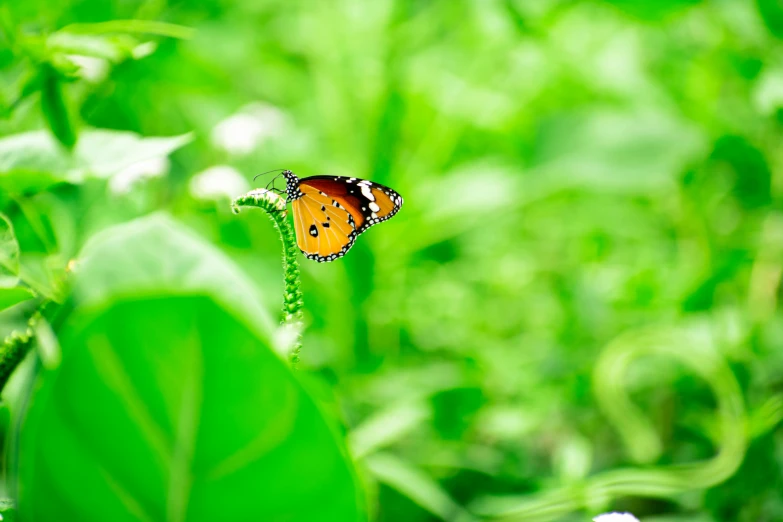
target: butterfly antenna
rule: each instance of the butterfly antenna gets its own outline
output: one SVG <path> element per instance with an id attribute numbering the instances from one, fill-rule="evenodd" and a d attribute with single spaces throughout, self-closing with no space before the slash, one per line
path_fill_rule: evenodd
<path id="1" fill-rule="evenodd" d="M 274 172 L 282 171 L 287 170 L 282 168 L 280 169 L 274 169 L 254 176 L 253 180 L 257 179 L 259 177 L 269 173 Z"/>
<path id="2" fill-rule="evenodd" d="M 274 184 L 276 180 L 280 178 L 281 174 L 279 174 L 273 178 L 269 182 L 266 186 L 266 189 L 272 191 L 278 192 L 282 192 L 281 190 L 274 187 Z M 271 184 L 271 189 L 270 187 Z"/>

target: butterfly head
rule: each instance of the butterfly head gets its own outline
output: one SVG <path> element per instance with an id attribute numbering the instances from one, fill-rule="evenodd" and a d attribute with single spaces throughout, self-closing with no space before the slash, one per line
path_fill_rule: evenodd
<path id="1" fill-rule="evenodd" d="M 286 180 L 286 190 L 285 190 L 288 201 L 292 201 L 299 198 L 303 196 L 303 194 L 300 189 L 300 181 L 298 177 L 290 170 L 284 170 L 282 174 Z"/>

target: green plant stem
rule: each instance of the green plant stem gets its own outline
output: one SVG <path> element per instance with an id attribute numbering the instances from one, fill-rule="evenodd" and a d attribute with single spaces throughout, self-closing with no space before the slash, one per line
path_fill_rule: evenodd
<path id="1" fill-rule="evenodd" d="M 264 210 L 271 219 L 275 227 L 279 231 L 283 245 L 283 264 L 284 276 L 283 317 L 282 324 L 293 331 L 295 338 L 290 353 L 290 360 L 294 363 L 298 362 L 302 344 L 301 339 L 303 312 L 303 298 L 301 288 L 300 272 L 297 257 L 298 251 L 295 234 L 287 218 L 286 205 L 285 199 L 272 192 L 261 189 L 257 189 L 235 199 L 232 204 L 232 208 L 235 213 L 240 212 L 240 207 L 245 206 L 255 207 Z"/>
<path id="2" fill-rule="evenodd" d="M 602 472 L 575 483 L 542 493 L 527 495 L 515 506 L 486 510 L 474 505 L 476 510 L 498 522 L 546 522 L 559 519 L 578 509 L 596 512 L 604 509 L 616 498 L 630 496 L 668 499 L 689 491 L 709 488 L 726 480 L 733 475 L 742 463 L 747 446 L 746 415 L 740 386 L 721 352 L 700 336 L 685 329 L 664 329 L 638 330 L 619 337 L 605 348 L 595 366 L 593 383 L 597 402 L 619 434 L 630 455 L 640 466 Z M 717 409 L 715 425 L 722 437 L 716 441 L 717 453 L 710 459 L 684 464 L 654 466 L 649 464 L 660 458 L 661 448 L 655 429 L 629 397 L 626 375 L 631 364 L 637 359 L 650 355 L 668 357 L 682 362 L 706 381 L 716 397 Z"/>
<path id="3" fill-rule="evenodd" d="M 28 321 L 26 329 L 22 332 L 14 331 L 5 338 L 0 346 L 0 394 L 8 381 L 12 373 L 29 352 L 34 342 L 35 338 L 34 332 L 36 325 L 41 318 L 44 309 L 49 302 L 45 300 Z"/>

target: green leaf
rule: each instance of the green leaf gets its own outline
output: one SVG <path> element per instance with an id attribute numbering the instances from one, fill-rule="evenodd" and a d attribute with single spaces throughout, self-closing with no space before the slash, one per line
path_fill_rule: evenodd
<path id="1" fill-rule="evenodd" d="M 2 499 L 4 500 L 0 500 L 0 515 L 2 515 L 2 522 L 15 522 L 18 520 L 17 515 L 17 511 L 12 501 L 7 499 Z"/>
<path id="2" fill-rule="evenodd" d="M 39 294 L 59 303 L 63 302 L 67 293 L 65 268 L 68 262 L 56 254 L 50 255 L 34 253 L 22 253 L 19 276 L 23 281 Z"/>
<path id="3" fill-rule="evenodd" d="M 191 133 L 169 137 L 143 137 L 131 132 L 104 130 L 87 130 L 82 132 L 79 141 L 71 155 L 65 152 L 46 131 L 34 131 L 0 138 L 0 187 L 9 192 L 15 193 L 40 191 L 58 182 L 80 183 L 88 176 L 107 178 L 138 162 L 167 156 L 192 140 Z"/>
<path id="4" fill-rule="evenodd" d="M 664 111 L 657 112 L 645 111 L 626 113 L 612 109 L 600 108 L 560 115 L 545 121 L 539 130 L 531 171 L 531 186 L 527 191 L 544 194 L 566 189 L 586 189 L 618 193 L 645 194 L 672 190 L 682 169 L 707 151 L 707 143 L 701 130 L 675 116 Z"/>
<path id="5" fill-rule="evenodd" d="M 91 242 L 74 274 L 74 310 L 58 329 L 63 361 L 56 369 L 43 370 L 19 438 L 19 513 L 25 520 L 170 520 L 185 521 L 279 520 L 300 521 L 324 520 L 363 521 L 356 478 L 333 429 L 282 359 L 273 353 L 257 297 L 228 259 L 169 219 L 157 215 L 111 229 Z"/>
<path id="6" fill-rule="evenodd" d="M 12 428 L 12 419 L 11 410 L 7 402 L 4 399 L 0 404 L 0 446 L 6 447 L 7 438 Z M 8 494 L 5 493 L 0 496 L 0 519 L 3 522 L 13 522 L 17 520 L 15 505 L 11 499 L 7 498 Z"/>
<path id="7" fill-rule="evenodd" d="M 772 34 L 778 38 L 783 38 L 783 4 L 778 0 L 756 0 L 757 7 L 762 19 Z"/>
<path id="8" fill-rule="evenodd" d="M 18 278 L 20 249 L 11 223 L 5 215 L 0 214 L 0 287 L 10 287 L 16 285 Z"/>
<path id="9" fill-rule="evenodd" d="M 191 28 L 179 25 L 156 21 L 148 20 L 115 20 L 104 22 L 85 24 L 73 24 L 65 27 L 58 32 L 63 33 L 86 34 L 131 33 L 151 34 L 161 36 L 184 39 L 188 39 L 192 37 L 195 31 Z"/>
<path id="10" fill-rule="evenodd" d="M 35 294 L 29 289 L 22 287 L 13 287 L 9 288 L 0 288 L 0 311 L 4 310 L 22 302 L 31 299 L 35 297 Z"/>
<path id="11" fill-rule="evenodd" d="M 94 313 L 84 312 L 71 316 L 60 335 L 64 356 L 60 368 L 43 376 L 40 389 L 35 395 L 21 437 L 19 510 L 28 520 L 292 520 L 360 520 L 355 479 L 330 427 L 282 361 L 266 348 L 259 333 L 209 298 L 162 296 L 119 301 Z"/>
<path id="12" fill-rule="evenodd" d="M 48 132 L 44 131 L 33 131 L 0 138 L 0 179 L 7 190 L 14 182 L 23 181 L 26 175 L 32 178 L 48 173 L 53 182 L 67 180 L 78 167 L 77 160 L 63 152 Z M 40 183 L 44 189 L 47 185 L 48 181 Z M 29 184 L 24 182 L 20 187 Z"/>
<path id="13" fill-rule="evenodd" d="M 124 41 L 103 35 L 77 34 L 59 31 L 49 36 L 47 40 L 47 47 L 53 52 L 72 54 L 102 58 L 117 63 L 130 57 L 133 49 L 139 42 L 129 36 L 130 41 Z"/>
<path id="14" fill-rule="evenodd" d="M 455 502 L 441 486 L 426 474 L 393 455 L 384 453 L 379 453 L 368 457 L 365 461 L 366 465 L 377 479 L 404 494 L 421 507 L 436 516 L 441 520 L 452 520 L 466 521 L 476 520 L 465 509 Z"/>
<path id="15" fill-rule="evenodd" d="M 76 172 L 82 176 L 92 175 L 107 178 L 127 167 L 144 160 L 165 157 L 190 142 L 194 136 L 190 133 L 169 137 L 143 137 L 131 132 L 123 132 L 107 130 L 94 130 L 84 136 L 84 143 L 77 147 L 76 153 L 80 166 Z"/>
<path id="16" fill-rule="evenodd" d="M 26 98 L 40 90 L 42 81 L 40 70 L 36 69 L 22 74 L 20 78 L 9 86 L 10 90 L 7 96 L 11 101 L 1 109 L 0 117 L 7 118 L 15 111 Z"/>
<path id="17" fill-rule="evenodd" d="M 72 149 L 76 143 L 77 137 L 76 131 L 62 87 L 61 76 L 49 63 L 42 65 L 41 105 L 44 116 L 50 129 L 59 142 L 68 149 Z"/>
<path id="18" fill-rule="evenodd" d="M 61 363 L 61 350 L 55 334 L 48 322 L 44 320 L 38 320 L 34 326 L 34 334 L 38 350 L 37 351 L 41 362 L 46 369 L 55 369 Z"/>
<path id="19" fill-rule="evenodd" d="M 718 163 L 720 169 L 732 178 L 733 192 L 741 206 L 748 209 L 762 207 L 769 204 L 772 200 L 772 172 L 763 151 L 752 144 L 744 136 L 730 135 L 724 135 L 716 140 L 710 159 Z M 709 172 L 712 177 L 716 177 L 715 172 Z"/>
<path id="20" fill-rule="evenodd" d="M 610 3 L 627 12 L 633 15 L 646 20 L 658 20 L 667 16 L 674 12 L 693 6 L 701 2 L 701 0 L 658 0 L 650 1 L 628 0 L 610 0 Z"/>
<path id="21" fill-rule="evenodd" d="M 173 295 L 207 294 L 257 326 L 268 344 L 275 333 L 277 322 L 266 309 L 254 285 L 228 258 L 164 214 L 156 214 L 107 229 L 96 235 L 84 246 L 74 269 L 76 277 L 73 287 L 74 300 L 81 306 L 94 306 L 119 297 L 141 296 L 164 290 Z"/>
<path id="22" fill-rule="evenodd" d="M 357 459 L 371 454 L 380 448 L 387 446 L 406 436 L 423 422 L 427 421 L 431 415 L 431 408 L 421 402 L 394 405 L 380 411 L 352 430 L 348 440 L 352 453 Z"/>

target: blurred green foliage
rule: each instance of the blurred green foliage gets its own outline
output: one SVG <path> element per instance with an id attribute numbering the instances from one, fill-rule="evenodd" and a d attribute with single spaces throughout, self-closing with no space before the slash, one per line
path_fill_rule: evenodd
<path id="1" fill-rule="evenodd" d="M 783 60 L 783 11 L 778 1 L 442 0 L 197 0 L 28 0 L 0 3 L 0 211 L 0 305 L 3 334 L 21 328 L 41 300 L 59 302 L 38 334 L 39 356 L 29 358 L 3 392 L 9 408 L 4 496 L 18 501 L 22 520 L 53 520 L 63 513 L 95 520 L 204 520 L 354 520 L 398 521 L 465 520 L 578 521 L 610 508 L 632 511 L 645 522 L 783 520 L 783 362 L 780 300 L 783 271 Z M 252 187 L 252 175 L 283 166 L 303 176 L 324 173 L 368 178 L 396 188 L 407 201 L 399 216 L 362 236 L 347 257 L 331 264 L 302 263 L 306 330 L 297 371 L 271 355 L 281 348 L 273 330 L 283 290 L 279 237 L 260 211 L 233 215 L 228 202 Z"/>

